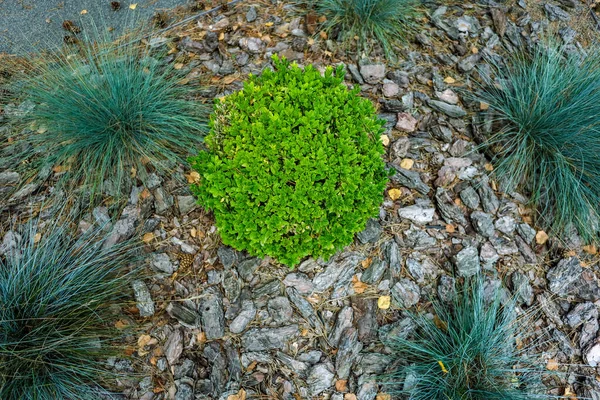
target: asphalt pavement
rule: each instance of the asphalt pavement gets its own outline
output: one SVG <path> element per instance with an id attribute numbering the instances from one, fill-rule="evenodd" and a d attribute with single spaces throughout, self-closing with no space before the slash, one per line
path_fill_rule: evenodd
<path id="1" fill-rule="evenodd" d="M 114 28 L 115 32 L 120 32 L 143 21 L 147 21 L 158 11 L 169 10 L 177 6 L 192 3 L 192 0 L 128 0 L 116 2 L 120 4 L 120 8 L 115 11 L 111 5 L 112 1 L 108 0 L 0 0 L 0 53 L 21 54 L 46 48 L 54 48 L 62 45 L 65 36 L 71 34 L 63 29 L 63 21 L 68 20 L 84 27 L 91 23 L 104 28 Z"/>

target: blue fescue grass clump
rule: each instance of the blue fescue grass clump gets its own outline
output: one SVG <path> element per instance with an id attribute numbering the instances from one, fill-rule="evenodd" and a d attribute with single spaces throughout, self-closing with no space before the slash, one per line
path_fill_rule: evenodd
<path id="1" fill-rule="evenodd" d="M 485 300 L 483 280 L 478 278 L 466 283 L 462 291 L 456 292 L 452 303 L 433 302 L 433 318 L 420 314 L 412 316 L 416 329 L 412 337 L 388 337 L 386 345 L 392 349 L 395 360 L 388 375 L 380 377 L 385 389 L 388 393 L 403 395 L 412 400 L 518 400 L 551 398 L 540 393 L 540 380 L 544 367 L 543 361 L 525 354 L 529 346 L 519 347 L 527 343 L 526 329 L 530 316 L 525 315 L 518 317 L 515 312 L 515 302 L 509 299 L 502 305 L 501 289 L 497 289 L 490 302 Z"/>
<path id="2" fill-rule="evenodd" d="M 419 14 L 416 8 L 420 5 L 420 0 L 320 0 L 316 1 L 312 0 L 313 8 L 318 15 L 325 17 L 324 28 L 326 32 L 338 31 L 338 38 L 345 42 L 357 39 L 359 51 L 369 52 L 371 41 L 377 40 L 388 58 L 395 58 L 394 51 L 394 46 L 406 42 L 410 34 L 415 32 L 416 20 Z"/>
<path id="3" fill-rule="evenodd" d="M 132 43 L 112 42 L 94 26 L 84 30 L 79 42 L 63 51 L 45 54 L 31 64 L 26 78 L 20 84 L 21 99 L 32 101 L 36 105 L 23 119 L 24 134 L 15 135 L 8 152 L 12 153 L 15 165 L 27 163 L 26 167 L 34 171 L 34 179 L 42 177 L 40 171 L 52 170 L 61 176 L 60 182 L 66 185 L 66 189 L 85 188 L 93 197 L 104 192 L 119 197 L 127 186 L 122 182 L 132 176 L 142 178 L 150 170 L 167 175 L 176 164 L 181 163 L 199 146 L 205 130 L 207 113 L 205 107 L 194 99 L 197 87 L 181 84 L 182 76 L 173 67 L 154 58 L 150 48 L 136 42 Z"/>
<path id="4" fill-rule="evenodd" d="M 30 222 L 26 227 L 17 248 L 9 251 L 0 260 L 0 399 L 15 400 L 97 399 L 108 392 L 100 388 L 114 376 L 105 368 L 106 357 L 119 354 L 118 344 L 113 340 L 122 338 L 123 333 L 112 328 L 116 318 L 109 308 L 124 301 L 137 270 L 132 264 L 137 259 L 135 247 L 125 242 L 103 249 L 104 234 L 100 229 L 76 238 L 71 237 L 66 227 L 61 225 L 45 230 L 38 228 L 35 222 Z"/>
<path id="5" fill-rule="evenodd" d="M 506 190 L 525 189 L 531 196 L 531 203 L 537 207 L 540 225 L 551 230 L 556 234 L 561 235 L 576 229 L 585 241 L 596 241 L 600 208 L 600 113 L 600 52 L 591 48 L 586 57 L 566 55 L 562 47 L 554 44 L 540 44 L 529 54 L 518 54 L 511 56 L 505 69 L 496 68 L 497 80 L 484 79 L 480 100 L 490 105 L 500 129 L 487 142 L 495 153 L 495 173 Z"/>

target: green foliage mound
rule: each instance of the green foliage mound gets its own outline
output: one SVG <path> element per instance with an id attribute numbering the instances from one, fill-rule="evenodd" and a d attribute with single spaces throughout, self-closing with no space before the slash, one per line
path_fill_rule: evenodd
<path id="1" fill-rule="evenodd" d="M 541 377 L 544 372 L 544 361 L 526 353 L 531 349 L 525 329 L 530 328 L 531 314 L 516 315 L 514 300 L 509 299 L 502 305 L 502 288 L 495 288 L 490 301 L 486 302 L 485 286 L 481 277 L 466 282 L 462 291 L 456 291 L 451 303 L 433 302 L 434 318 L 421 314 L 411 316 L 416 329 L 412 336 L 387 336 L 386 343 L 393 351 L 393 361 L 388 374 L 380 377 L 386 392 L 405 396 L 411 400 L 522 400 L 556 398 L 542 394 L 546 391 L 541 382 Z"/>
<path id="2" fill-rule="evenodd" d="M 45 400 L 68 399 L 96 400 L 108 393 L 99 386 L 114 376 L 105 369 L 106 358 L 120 353 L 112 344 L 115 339 L 122 339 L 123 333 L 112 328 L 116 318 L 109 307 L 124 300 L 125 294 L 129 293 L 134 270 L 127 270 L 128 265 L 136 258 L 133 247 L 123 242 L 106 249 L 102 247 L 105 232 L 98 230 L 84 235 L 77 239 L 70 237 L 66 228 L 61 225 L 42 231 L 34 223 L 28 223 L 24 233 L 15 237 L 19 245 L 0 258 L 0 397 L 4 400 Z"/>
<path id="3" fill-rule="evenodd" d="M 370 50 L 371 41 L 378 41 L 388 58 L 395 59 L 393 47 L 406 42 L 409 35 L 415 31 L 416 20 L 419 14 L 418 9 L 421 0 L 303 0 L 304 3 L 308 2 L 310 7 L 318 15 L 327 18 L 323 25 L 324 30 L 330 34 L 337 33 L 338 39 L 346 43 L 358 39 L 358 50 L 366 52 Z"/>
<path id="4" fill-rule="evenodd" d="M 213 211 L 224 243 L 257 256 L 269 255 L 291 266 L 307 255 L 329 257 L 337 250 L 352 242 L 355 233 L 364 229 L 367 220 L 378 213 L 387 179 L 382 159 L 383 147 L 380 139 L 383 121 L 377 119 L 373 105 L 369 101 L 358 96 L 359 87 L 349 91 L 343 83 L 344 70 L 340 66 L 335 72 L 329 67 L 323 77 L 312 65 L 303 69 L 274 57 L 275 71 L 266 70 L 260 77 L 251 76 L 242 90 L 217 101 L 210 123 L 212 129 L 206 139 L 209 150 L 191 159 L 192 166 L 201 176 L 200 183 L 191 187 L 201 204 Z"/>
<path id="5" fill-rule="evenodd" d="M 152 56 L 149 48 L 141 45 L 112 42 L 91 26 L 90 34 L 81 38 L 79 43 L 65 50 L 42 55 L 28 66 L 25 76 L 20 83 L 21 100 L 26 100 L 34 106 L 27 114 L 10 122 L 21 127 L 4 155 L 11 157 L 11 163 L 32 174 L 32 179 L 46 179 L 51 170 L 60 176 L 60 182 L 69 192 L 77 188 L 83 188 L 94 196 L 108 193 L 115 197 L 129 194 L 124 180 L 133 175 L 143 179 L 149 170 L 165 174 L 178 163 L 184 163 L 191 148 L 200 143 L 206 127 L 207 115 L 202 106 L 192 98 L 197 87 L 180 84 L 182 77 L 172 66 L 163 64 Z"/>
<path id="6" fill-rule="evenodd" d="M 531 54 L 517 54 L 511 57 L 506 68 L 496 68 L 498 79 L 485 79 L 480 100 L 488 103 L 495 116 L 498 129 L 487 143 L 496 154 L 494 161 L 496 167 L 495 172 L 506 190 L 523 189 L 530 194 L 532 204 L 537 207 L 540 225 L 558 235 L 569 233 L 574 227 L 586 241 L 597 241 L 598 221 L 600 214 L 600 119 L 600 52 L 592 47 L 585 58 L 566 55 L 561 45 L 537 45 Z"/>

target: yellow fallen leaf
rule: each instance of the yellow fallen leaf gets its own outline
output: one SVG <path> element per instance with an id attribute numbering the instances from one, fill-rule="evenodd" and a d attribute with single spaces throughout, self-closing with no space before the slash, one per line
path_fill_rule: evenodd
<path id="1" fill-rule="evenodd" d="M 265 23 L 265 25 L 266 27 L 270 27 L 274 25 L 274 23 L 272 22 L 269 22 Z"/>
<path id="2" fill-rule="evenodd" d="M 549 359 L 546 366 L 547 370 L 554 371 L 558 370 L 559 366 L 558 362 L 554 359 Z"/>
<path id="3" fill-rule="evenodd" d="M 380 139 L 384 146 L 388 146 L 390 142 L 390 141 L 389 137 L 385 134 L 384 134 L 380 136 Z"/>
<path id="4" fill-rule="evenodd" d="M 223 41 L 225 37 L 225 33 L 224 32 L 220 32 L 218 39 L 219 41 Z"/>
<path id="5" fill-rule="evenodd" d="M 593 255 L 597 253 L 598 251 L 597 247 L 596 246 L 592 244 L 593 245 L 587 245 L 582 247 L 583 250 L 587 253 Z"/>
<path id="6" fill-rule="evenodd" d="M 143 348 L 152 340 L 151 336 L 146 334 L 142 334 L 138 339 L 137 343 L 139 348 Z"/>
<path id="7" fill-rule="evenodd" d="M 493 171 L 494 168 L 492 164 L 491 163 L 487 163 L 484 165 L 484 169 L 489 172 Z"/>
<path id="8" fill-rule="evenodd" d="M 134 4 L 130 4 L 129 7 L 131 10 L 135 10 L 137 6 L 137 3 L 132 3 Z"/>
<path id="9" fill-rule="evenodd" d="M 127 321 L 120 319 L 121 320 L 117 320 L 114 325 L 116 329 L 122 329 L 128 326 L 128 325 Z"/>
<path id="10" fill-rule="evenodd" d="M 456 229 L 455 229 L 454 225 L 450 224 L 447 224 L 445 228 L 447 233 L 454 233 Z"/>
<path id="11" fill-rule="evenodd" d="M 346 392 L 348 389 L 347 385 L 348 381 L 344 379 L 340 379 L 336 381 L 335 384 L 336 391 L 341 392 Z"/>
<path id="12" fill-rule="evenodd" d="M 537 232 L 535 237 L 537 245 L 538 244 L 543 245 L 549 238 L 549 237 L 545 231 L 540 230 L 540 231 Z"/>
<path id="13" fill-rule="evenodd" d="M 246 400 L 246 392 L 244 389 L 240 389 L 240 391 L 236 394 L 229 395 L 227 398 L 227 400 Z"/>
<path id="14" fill-rule="evenodd" d="M 390 308 L 391 302 L 391 297 L 389 296 L 380 296 L 377 303 L 379 308 L 385 310 Z"/>
<path id="15" fill-rule="evenodd" d="M 454 78 L 450 77 L 446 77 L 444 80 L 444 82 L 448 84 L 452 84 L 456 82 Z"/>
<path id="16" fill-rule="evenodd" d="M 39 232 L 34 235 L 34 243 L 38 243 L 41 239 L 41 232 L 40 234 Z"/>
<path id="17" fill-rule="evenodd" d="M 198 183 L 200 180 L 200 174 L 196 171 L 191 171 L 190 173 L 186 175 L 187 182 L 190 183 Z"/>
<path id="18" fill-rule="evenodd" d="M 149 233 L 144 234 L 142 238 L 143 242 L 147 244 L 151 242 L 154 238 L 154 234 L 151 232 L 147 232 Z"/>
<path id="19" fill-rule="evenodd" d="M 352 280 L 353 288 L 356 294 L 362 294 L 368 287 L 368 285 L 367 284 L 360 281 L 356 275 L 352 278 Z"/>
<path id="20" fill-rule="evenodd" d="M 394 188 L 388 190 L 388 195 L 392 201 L 394 201 L 401 197 L 401 193 L 400 189 Z"/>
<path id="21" fill-rule="evenodd" d="M 412 168 L 414 164 L 414 160 L 413 160 L 409 158 L 405 158 L 401 161 L 400 166 L 403 168 L 409 170 Z"/>
<path id="22" fill-rule="evenodd" d="M 88 11 L 84 9 L 85 10 L 83 10 L 79 13 L 82 15 L 84 15 L 88 13 Z"/>
<path id="23" fill-rule="evenodd" d="M 372 262 L 372 258 L 370 257 L 369 257 L 360 262 L 363 269 L 365 269 L 369 267 L 370 266 Z"/>
<path id="24" fill-rule="evenodd" d="M 391 400 L 391 395 L 386 393 L 378 393 L 375 400 Z"/>
<path id="25" fill-rule="evenodd" d="M 490 105 L 489 104 L 484 102 L 480 102 L 480 109 L 481 111 L 485 111 L 489 109 Z"/>
<path id="26" fill-rule="evenodd" d="M 346 393 L 344 396 L 344 400 L 357 400 L 357 396 L 355 394 L 351 393 Z"/>
<path id="27" fill-rule="evenodd" d="M 174 65 L 174 69 L 177 70 L 181 70 L 183 68 L 184 64 L 182 63 L 177 63 Z"/>
<path id="28" fill-rule="evenodd" d="M 319 31 L 319 36 L 324 40 L 326 40 L 328 37 L 327 32 L 323 31 L 321 31 L 320 33 Z"/>

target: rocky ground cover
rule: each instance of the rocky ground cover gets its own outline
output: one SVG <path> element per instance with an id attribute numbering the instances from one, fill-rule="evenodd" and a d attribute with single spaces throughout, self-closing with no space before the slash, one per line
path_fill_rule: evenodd
<path id="1" fill-rule="evenodd" d="M 575 233 L 562 241 L 538 228 L 523 193 L 502 193 L 490 173 L 494 167 L 479 146 L 492 125 L 482 117 L 487 105 L 470 99 L 467 92 L 475 90 L 479 74 L 488 69 L 486 59 L 500 57 L 553 29 L 576 52 L 598 35 L 594 11 L 579 1 L 426 3 L 420 29 L 412 42 L 399 51 L 397 62 L 388 62 L 376 51 L 364 58 L 349 54 L 316 30 L 314 21 L 297 15 L 297 6 L 286 1 L 265 1 L 245 2 L 147 40 L 152 47 L 168 50 L 167 61 L 185 73 L 185 83 L 203 82 L 202 97 L 208 101 L 239 89 L 246 76 L 269 67 L 274 53 L 304 65 L 324 66 L 345 64 L 347 85 L 360 85 L 362 95 L 373 100 L 387 127 L 382 139 L 386 149 L 385 162 L 393 170 L 378 217 L 370 220 L 353 244 L 326 261 L 309 258 L 291 270 L 268 258 L 259 259 L 222 245 L 211 215 L 198 205 L 187 186 L 172 178 L 179 176 L 193 184 L 199 177 L 183 167 L 169 175 L 152 174 L 141 186 L 134 185 L 123 212 L 115 220 L 106 206 L 96 207 L 78 223 L 82 229 L 96 222 L 109 223 L 110 241 L 117 243 L 141 233 L 146 252 L 148 278 L 134 282 L 135 304 L 123 309 L 120 323 L 137 326 L 140 333 L 131 339 L 130 352 L 136 361 L 111 357 L 108 365 L 128 376 L 118 383 L 124 399 L 156 399 L 280 399 L 385 400 L 391 398 L 376 379 L 390 363 L 389 349 L 381 343 L 389 334 L 408 336 L 415 328 L 407 312 L 426 309 L 432 298 L 449 296 L 455 281 L 484 272 L 490 292 L 504 282 L 523 310 L 540 308 L 530 329 L 539 338 L 547 369 L 562 372 L 547 382 L 549 394 L 576 399 L 600 399 L 599 257 L 595 246 L 586 246 Z M 51 184 L 47 186 L 26 185 L 2 206 L 3 219 L 27 216 L 47 197 Z M 0 173 L 0 191 L 8 190 L 22 178 L 8 165 Z M 4 105 L 2 119 L 28 113 L 30 103 Z M 9 230 L 2 238 L 1 255 L 19 246 L 17 235 Z M 172 19 L 193 11 L 186 9 L 173 13 Z"/>

